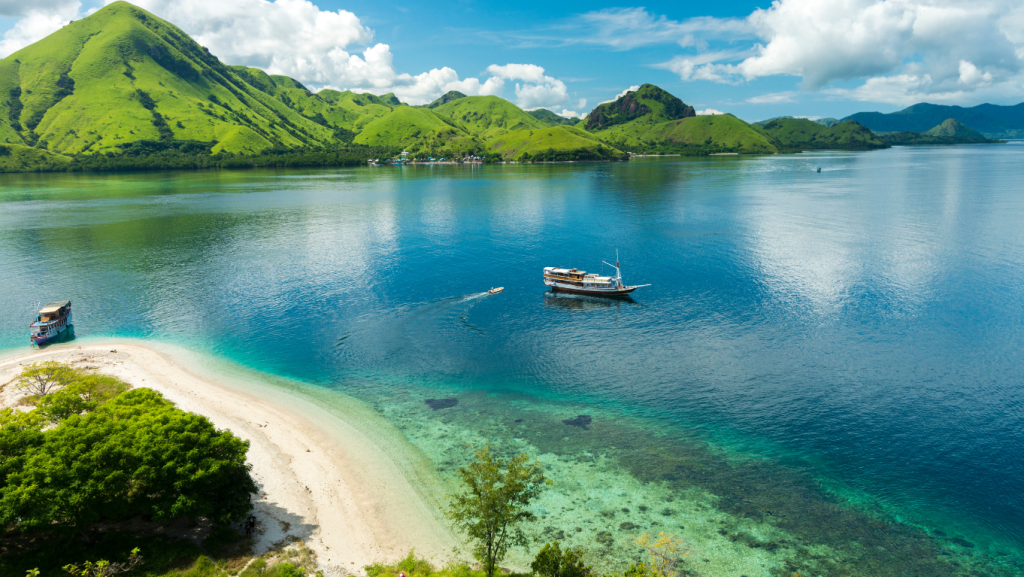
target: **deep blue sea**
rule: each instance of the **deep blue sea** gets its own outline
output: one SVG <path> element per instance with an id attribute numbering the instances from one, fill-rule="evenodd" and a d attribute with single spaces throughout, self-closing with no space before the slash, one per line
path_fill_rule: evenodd
<path id="1" fill-rule="evenodd" d="M 673 515 L 691 515 L 679 525 L 698 548 L 724 557 L 748 550 L 765 558 L 765 574 L 1024 575 L 1024 144 L 894 148 L 884 151 L 755 157 L 659 158 L 624 163 L 86 175 L 1 175 L 0 186 L 0 350 L 27 348 L 29 323 L 39 302 L 73 300 L 76 337 L 121 336 L 171 342 L 272 374 L 298 379 L 364 399 L 404 427 L 436 422 L 447 426 L 445 437 L 409 436 L 444 469 L 454 449 L 444 444 L 454 427 L 493 442 L 520 442 L 573 466 L 586 466 L 613 488 L 619 478 L 636 480 L 623 503 L 648 491 L 671 505 L 635 507 L 592 507 L 595 532 L 604 521 L 615 540 L 593 550 L 613 562 L 627 558 L 625 534 L 636 527 L 673 527 Z M 617 249 L 627 283 L 650 284 L 625 301 L 553 295 L 542 286 L 542 267 L 563 266 L 608 274 Z M 545 532 L 592 543 L 588 530 L 548 522 Z M 422 405 L 428 397 L 459 397 L 461 405 L 445 413 Z M 559 422 L 579 414 L 593 416 L 588 429 Z M 506 287 L 500 296 L 480 294 L 493 286 Z M 564 488 L 565 503 L 578 503 L 576 493 Z"/>

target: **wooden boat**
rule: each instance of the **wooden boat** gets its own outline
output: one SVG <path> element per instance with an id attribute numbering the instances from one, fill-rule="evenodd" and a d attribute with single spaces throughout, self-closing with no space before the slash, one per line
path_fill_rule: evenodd
<path id="1" fill-rule="evenodd" d="M 488 291 L 489 294 L 497 294 L 503 291 L 505 287 L 496 287 L 498 288 L 493 288 Z"/>
<path id="2" fill-rule="evenodd" d="M 618 258 L 615 265 L 602 261 L 607 265 L 616 269 L 616 277 L 589 274 L 575 268 L 569 269 L 554 267 L 544 267 L 544 283 L 554 291 L 597 296 L 615 297 L 628 295 L 637 289 L 651 285 L 623 285 L 621 271 Z"/>
<path id="3" fill-rule="evenodd" d="M 71 301 L 56 301 L 48 304 L 40 309 L 36 319 L 30 326 L 32 342 L 38 345 L 45 343 L 56 338 L 72 325 Z"/>

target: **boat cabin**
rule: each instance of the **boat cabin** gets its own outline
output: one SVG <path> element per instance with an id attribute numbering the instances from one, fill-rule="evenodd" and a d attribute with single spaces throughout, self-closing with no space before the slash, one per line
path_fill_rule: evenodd
<path id="1" fill-rule="evenodd" d="M 71 302 L 69 301 L 56 301 L 48 304 L 41 308 L 36 322 L 45 323 L 54 322 L 67 315 L 70 308 Z"/>

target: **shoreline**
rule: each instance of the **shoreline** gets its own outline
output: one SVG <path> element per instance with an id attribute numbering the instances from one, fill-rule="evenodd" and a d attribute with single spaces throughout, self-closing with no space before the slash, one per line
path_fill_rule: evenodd
<path id="1" fill-rule="evenodd" d="M 298 395 L 255 380 L 253 372 L 234 367 L 215 367 L 213 361 L 170 346 L 151 346 L 120 340 L 72 343 L 0 357 L 0 407 L 13 406 L 21 396 L 12 386 L 22 364 L 54 360 L 117 377 L 137 388 L 152 388 L 181 409 L 208 417 L 214 425 L 250 442 L 247 458 L 261 493 L 253 499 L 261 530 L 254 543 L 257 555 L 295 537 L 303 541 L 317 554 L 318 564 L 330 574 L 361 574 L 368 563 L 398 560 L 415 547 L 418 555 L 441 563 L 458 543 L 441 519 L 439 488 L 427 463 L 395 428 L 357 401 L 344 399 L 344 407 L 332 402 L 332 411 L 311 395 Z M 230 376 L 222 374 L 224 369 L 240 371 Z"/>

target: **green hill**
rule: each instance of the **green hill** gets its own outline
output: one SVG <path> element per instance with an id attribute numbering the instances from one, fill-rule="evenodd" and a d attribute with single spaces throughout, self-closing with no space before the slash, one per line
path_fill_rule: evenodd
<path id="1" fill-rule="evenodd" d="M 510 102 L 495 96 L 477 96 L 455 99 L 432 110 L 451 124 L 479 137 L 487 139 L 499 136 L 509 131 L 513 131 L 545 128 L 545 124 Z"/>
<path id="2" fill-rule="evenodd" d="M 457 91 L 450 91 L 425 106 L 432 109 L 457 99 L 466 98 L 466 95 Z"/>
<path id="3" fill-rule="evenodd" d="M 633 153 L 663 153 L 703 154 L 712 153 L 769 154 L 777 153 L 779 149 L 774 139 L 752 127 L 733 115 L 721 115 L 693 117 L 654 124 L 635 122 L 617 125 L 594 134 L 613 146 Z"/>
<path id="4" fill-rule="evenodd" d="M 832 149 L 851 150 L 867 150 L 885 148 L 890 145 L 881 140 L 868 129 L 853 121 L 846 121 L 830 126 L 826 126 L 806 119 L 780 118 L 766 122 L 761 128 L 764 133 L 777 140 L 781 147 L 787 149 L 816 150 Z"/>
<path id="5" fill-rule="evenodd" d="M 579 119 L 567 118 L 558 115 L 546 109 L 537 109 L 526 112 L 549 127 L 550 126 L 574 126 L 579 123 Z"/>
<path id="6" fill-rule="evenodd" d="M 441 131 L 458 130 L 440 118 L 432 110 L 405 106 L 401 106 L 392 110 L 387 114 L 375 119 L 363 126 L 361 131 L 354 139 L 354 143 L 374 146 L 397 147 L 408 147 L 414 144 L 417 139 L 428 137 L 434 132 Z"/>
<path id="7" fill-rule="evenodd" d="M 219 143 L 213 150 L 253 153 L 271 147 L 319 146 L 334 141 L 333 131 L 308 119 L 246 81 L 176 27 L 126 2 L 116 2 L 81 20 L 75 21 L 40 41 L 0 60 L 0 94 L 8 96 L 0 105 L 0 141 L 33 146 L 61 153 L 116 152 L 126 143 L 142 140 L 193 140 Z"/>
<path id="8" fill-rule="evenodd" d="M 587 117 L 585 126 L 587 130 L 596 131 L 633 121 L 641 120 L 646 123 L 654 124 L 670 120 L 682 119 L 697 116 L 692 106 L 687 106 L 683 101 L 660 88 L 650 84 L 644 84 L 637 90 L 628 92 L 614 101 L 598 105 Z"/>
<path id="9" fill-rule="evenodd" d="M 559 126 L 557 127 L 545 127 L 540 129 L 511 131 L 487 143 L 488 152 L 500 154 L 505 160 L 561 161 L 578 160 L 608 160 L 625 158 L 625 153 L 606 144 L 599 139 L 579 129 L 572 127 Z"/>
<path id="10" fill-rule="evenodd" d="M 879 138 L 892 145 L 939 144 L 964 144 L 987 143 L 1001 143 L 1005 141 L 986 138 L 983 134 L 968 127 L 955 119 L 950 118 L 925 132 L 921 133 L 909 131 L 879 134 Z"/>
<path id="11" fill-rule="evenodd" d="M 67 165 L 70 161 L 68 157 L 44 150 L 17 144 L 0 145 L 0 172 L 28 172 L 40 170 L 47 170 L 55 166 Z"/>

